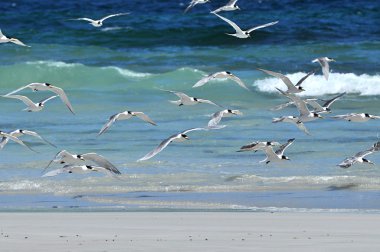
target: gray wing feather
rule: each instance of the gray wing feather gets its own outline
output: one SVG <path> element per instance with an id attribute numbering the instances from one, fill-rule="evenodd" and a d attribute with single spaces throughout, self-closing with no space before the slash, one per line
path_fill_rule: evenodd
<path id="1" fill-rule="evenodd" d="M 160 145 L 150 152 L 143 157 L 138 160 L 138 161 L 142 161 L 147 160 L 153 157 L 159 153 L 170 144 L 177 135 L 177 134 L 166 139 L 160 143 Z"/>
<path id="2" fill-rule="evenodd" d="M 316 72 L 316 70 L 312 70 L 314 71 L 310 71 L 309 73 L 299 80 L 295 86 L 300 86 L 308 77 Z"/>
<path id="3" fill-rule="evenodd" d="M 136 116 L 144 121 L 156 126 L 157 126 L 157 124 L 145 114 L 142 112 L 133 112 Z"/>
<path id="4" fill-rule="evenodd" d="M 107 122 L 101 129 L 98 134 L 98 136 L 99 136 L 109 129 L 116 120 L 120 113 L 116 114 L 115 114 L 111 116 Z"/>
<path id="5" fill-rule="evenodd" d="M 268 70 L 258 68 L 258 70 L 262 71 L 268 74 L 269 75 L 279 78 L 285 83 L 289 90 L 290 89 L 294 89 L 295 86 L 294 85 L 290 80 L 289 78 L 282 74 Z"/>
<path id="6" fill-rule="evenodd" d="M 280 146 L 278 150 L 275 153 L 278 155 L 283 155 L 283 154 L 287 147 L 288 147 L 293 143 L 295 139 L 293 138 L 294 139 L 289 139 L 288 142 Z"/>
<path id="7" fill-rule="evenodd" d="M 82 154 L 80 155 L 84 158 L 83 159 L 91 161 L 104 168 L 116 174 L 121 174 L 121 173 L 117 168 L 116 166 L 115 166 L 102 156 L 96 153 L 85 153 L 87 154 Z"/>
<path id="8" fill-rule="evenodd" d="M 253 32 L 255 30 L 263 28 L 277 24 L 279 21 L 276 21 L 272 22 L 261 25 L 254 27 L 246 31 L 249 33 Z"/>

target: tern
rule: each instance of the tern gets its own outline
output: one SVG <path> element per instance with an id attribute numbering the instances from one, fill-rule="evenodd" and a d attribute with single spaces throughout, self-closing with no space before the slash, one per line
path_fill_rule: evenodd
<path id="1" fill-rule="evenodd" d="M 92 172 L 100 172 L 110 176 L 117 174 L 119 174 L 107 168 L 98 166 L 84 165 L 66 165 L 62 168 L 53 170 L 46 173 L 41 176 L 43 177 L 47 177 L 56 176 L 63 173 L 73 173 L 84 174 Z"/>
<path id="2" fill-rule="evenodd" d="M 282 74 L 275 72 L 263 69 L 257 68 L 259 70 L 264 72 L 269 75 L 279 78 L 286 84 L 287 88 L 288 88 L 286 92 L 289 93 L 299 93 L 305 91 L 305 90 L 301 85 L 308 77 L 316 72 L 316 70 L 310 72 L 298 81 L 295 85 L 291 82 L 289 78 Z"/>
<path id="3" fill-rule="evenodd" d="M 55 156 L 48 164 L 45 168 L 44 171 L 54 162 L 55 163 L 65 164 L 69 165 L 73 165 L 84 162 L 89 161 L 94 163 L 111 171 L 116 174 L 121 174 L 119 170 L 111 163 L 105 158 L 102 156 L 96 153 L 73 154 L 65 150 L 60 150 Z"/>
<path id="4" fill-rule="evenodd" d="M 314 63 L 318 62 L 321 65 L 323 74 L 326 80 L 328 80 L 329 76 L 329 62 L 335 62 L 335 60 L 331 58 L 327 57 L 322 57 L 315 59 L 311 62 Z"/>
<path id="5" fill-rule="evenodd" d="M 45 103 L 50 100 L 57 97 L 58 96 L 52 96 L 42 100 L 37 103 L 35 103 L 27 97 L 26 96 L 18 95 L 7 95 L 2 97 L 16 99 L 20 100 L 25 103 L 28 107 L 22 110 L 32 112 L 37 112 L 41 111 L 44 107 Z"/>
<path id="6" fill-rule="evenodd" d="M 201 103 L 205 103 L 221 107 L 221 106 L 209 100 L 202 99 L 188 96 L 188 95 L 182 92 L 173 91 L 161 89 L 160 90 L 172 93 L 179 97 L 180 99 L 181 100 L 171 101 L 170 102 L 179 106 L 186 105 L 195 105 Z"/>
<path id="7" fill-rule="evenodd" d="M 1 131 L 0 132 L 0 137 L 6 137 L 6 138 L 11 140 L 23 146 L 28 148 L 29 149 L 34 152 L 37 152 L 31 148 L 22 141 L 16 137 L 9 134 L 5 132 Z"/>
<path id="8" fill-rule="evenodd" d="M 269 141 L 265 142 L 256 141 L 249 144 L 243 146 L 236 152 L 253 151 L 264 150 L 266 147 L 271 146 L 279 146 L 280 144 L 281 143 Z"/>
<path id="9" fill-rule="evenodd" d="M 124 111 L 125 112 L 118 113 L 111 116 L 107 122 L 101 129 L 98 134 L 98 136 L 99 136 L 109 129 L 112 125 L 115 122 L 121 120 L 125 120 L 129 119 L 133 117 L 137 117 L 144 121 L 149 123 L 155 126 L 157 126 L 157 124 L 145 114 L 142 112 Z"/>
<path id="10" fill-rule="evenodd" d="M 212 119 L 208 122 L 208 128 L 213 128 L 217 127 L 217 126 L 220 122 L 223 117 L 229 117 L 235 115 L 242 115 L 244 114 L 240 111 L 238 110 L 224 109 L 226 110 L 219 111 L 215 113 L 212 115 Z"/>
<path id="11" fill-rule="evenodd" d="M 33 90 L 34 91 L 50 91 L 58 95 L 62 101 L 68 108 L 73 114 L 75 114 L 73 109 L 66 94 L 63 89 L 52 85 L 53 84 L 45 83 L 31 83 L 27 85 L 11 92 L 5 95 L 6 96 L 8 96 L 20 91 L 26 88 L 29 88 Z"/>
<path id="12" fill-rule="evenodd" d="M 15 38 L 9 38 L 4 35 L 1 30 L 0 28 L 0 43 L 6 43 L 10 42 L 21 46 L 30 47 L 30 46 L 24 44 L 24 43 L 19 40 Z"/>
<path id="13" fill-rule="evenodd" d="M 237 6 L 236 2 L 239 0 L 230 0 L 227 4 L 211 12 L 212 13 L 214 14 L 222 11 L 229 11 L 240 10 L 239 6 Z"/>
<path id="14" fill-rule="evenodd" d="M 378 144 L 379 143 L 375 143 L 374 146 L 367 150 L 359 152 L 353 156 L 346 159 L 336 166 L 338 166 L 342 168 L 348 168 L 352 166 L 353 164 L 358 163 L 363 163 L 374 164 L 374 163 L 364 158 L 364 157 L 377 151 L 379 151 Z"/>
<path id="15" fill-rule="evenodd" d="M 12 136 L 19 138 L 18 137 L 25 135 L 33 136 L 34 137 L 38 138 L 44 142 L 56 148 L 56 146 L 41 136 L 37 133 L 33 131 L 20 129 L 17 129 L 13 131 L 8 134 Z M 10 138 L 4 137 L 3 137 L 0 142 L 0 149 L 3 149 L 6 144 L 8 143 L 9 139 Z"/>
<path id="16" fill-rule="evenodd" d="M 348 113 L 350 114 L 332 116 L 331 118 L 338 119 L 342 119 L 351 122 L 366 122 L 372 119 L 380 119 L 380 116 L 372 115 L 371 115 L 367 113 Z"/>
<path id="17" fill-rule="evenodd" d="M 288 142 L 280 146 L 278 150 L 274 151 L 271 145 L 264 148 L 264 152 L 266 153 L 266 159 L 263 160 L 259 162 L 261 163 L 264 162 L 267 164 L 270 162 L 277 162 L 285 160 L 291 160 L 286 156 L 284 155 L 284 151 L 293 143 L 295 139 L 293 138 L 294 139 L 289 139 Z"/>
<path id="18" fill-rule="evenodd" d="M 208 2 L 210 2 L 210 0 L 192 0 L 186 9 L 185 9 L 184 13 L 186 13 L 192 8 L 196 5 L 199 4 L 204 4 Z"/>
<path id="19" fill-rule="evenodd" d="M 192 129 L 188 129 L 177 134 L 175 134 L 164 140 L 153 150 L 147 154 L 143 157 L 136 161 L 138 161 L 138 162 L 147 160 L 153 157 L 159 153 L 164 149 L 171 143 L 174 141 L 177 142 L 182 142 L 190 139 L 189 138 L 187 135 L 187 133 L 194 131 L 206 130 L 206 131 L 210 129 L 208 128 L 190 128 Z"/>
<path id="20" fill-rule="evenodd" d="M 249 90 L 242 80 L 230 72 L 228 71 L 223 71 L 221 72 L 217 72 L 213 74 L 211 74 L 203 78 L 193 85 L 193 88 L 202 86 L 209 82 L 210 81 L 216 79 L 230 79 L 234 81 L 241 87 L 245 89 Z"/>
<path id="21" fill-rule="evenodd" d="M 247 30 L 243 30 L 235 23 L 228 19 L 219 15 L 216 13 L 214 13 L 214 14 L 229 24 L 234 28 L 236 32 L 235 34 L 231 34 L 227 33 L 225 34 L 239 38 L 247 38 L 251 37 L 251 33 L 256 30 L 259 29 L 274 25 L 278 23 L 278 21 L 273 22 L 265 24 L 251 28 Z"/>
<path id="22" fill-rule="evenodd" d="M 92 26 L 96 27 L 100 27 L 102 26 L 104 21 L 109 18 L 118 16 L 127 15 L 131 13 L 118 13 L 116 14 L 112 14 L 104 17 L 98 20 L 96 20 L 84 17 L 85 18 L 81 18 L 71 19 L 72 20 L 79 20 L 88 21 Z"/>
<path id="23" fill-rule="evenodd" d="M 306 134 L 309 135 L 311 135 L 309 131 L 307 129 L 303 122 L 297 117 L 293 116 L 282 116 L 284 117 L 277 118 L 273 118 L 273 119 L 272 123 L 276 123 L 283 122 L 290 123 L 295 125 L 302 131 Z"/>

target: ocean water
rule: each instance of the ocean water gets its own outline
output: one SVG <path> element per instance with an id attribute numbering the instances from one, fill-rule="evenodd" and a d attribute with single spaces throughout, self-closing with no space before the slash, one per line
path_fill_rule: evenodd
<path id="1" fill-rule="evenodd" d="M 290 107 L 281 111 L 270 111 L 271 107 L 288 101 L 276 92 L 275 87 L 285 88 L 282 82 L 254 69 L 262 68 L 285 73 L 294 81 L 318 66 L 310 62 L 316 57 L 327 56 L 337 60 L 331 64 L 330 78 L 326 82 L 320 71 L 305 81 L 302 96 L 326 99 L 344 91 L 348 93 L 332 106 L 333 115 L 358 112 L 380 115 L 380 72 L 379 68 L 380 46 L 380 3 L 376 1 L 269 1 L 238 0 L 241 11 L 221 13 L 244 28 L 279 20 L 277 25 L 256 31 L 250 39 L 237 39 L 224 34 L 234 32 L 230 26 L 208 12 L 228 1 L 216 0 L 209 4 L 199 5 L 184 15 L 188 1 L 117 1 L 41 1 L 1 1 L 0 29 L 8 36 L 15 37 L 32 47 L 26 48 L 11 44 L 0 44 L 0 93 L 4 94 L 31 82 L 49 82 L 65 90 L 76 112 L 73 116 L 59 99 L 50 101 L 40 113 L 24 113 L 22 102 L 0 97 L 1 131 L 11 131 L 18 128 L 36 131 L 58 147 L 54 148 L 29 137 L 22 138 L 39 153 L 34 153 L 14 143 L 9 143 L 0 153 L 0 211 L 109 210 L 143 210 L 302 211 L 380 211 L 380 154 L 375 153 L 368 157 L 377 165 L 356 165 L 346 170 L 336 166 L 345 158 L 369 147 L 378 140 L 380 121 L 375 120 L 365 123 L 350 123 L 327 118 L 305 124 L 313 135 L 307 136 L 291 124 L 272 124 L 272 118 L 287 115 L 297 115 L 297 109 Z M 63 174 L 57 177 L 41 178 L 41 172 L 58 151 L 64 149 L 76 153 L 98 152 L 120 168 L 122 175 L 116 178 L 95 174 Z M 135 162 L 169 136 L 191 127 L 203 127 L 218 108 L 212 105 L 176 106 L 167 101 L 177 99 L 174 95 L 164 92 L 159 88 L 181 91 L 193 96 L 211 100 L 226 107 L 243 111 L 243 116 L 223 118 L 224 130 L 189 132 L 190 141 L 173 143 L 149 161 Z M 266 165 L 258 162 L 266 157 L 261 153 L 236 153 L 241 146 L 251 142 L 272 140 L 284 143 L 291 137 L 297 140 L 285 151 L 290 161 Z M 157 124 L 156 128 L 137 119 L 116 122 L 103 136 L 96 135 L 111 114 L 127 110 L 145 111 Z M 242 79 L 252 92 L 247 91 L 230 81 L 214 81 L 200 88 L 191 87 L 206 74 L 228 70 Z M 108 19 L 101 28 L 95 28 L 84 22 L 69 19 L 81 17 L 99 17 L 118 12 L 128 12 L 132 14 Z M 48 97 L 51 93 L 26 90 L 19 92 L 36 100 Z M 55 163 L 50 169 L 59 168 Z"/>

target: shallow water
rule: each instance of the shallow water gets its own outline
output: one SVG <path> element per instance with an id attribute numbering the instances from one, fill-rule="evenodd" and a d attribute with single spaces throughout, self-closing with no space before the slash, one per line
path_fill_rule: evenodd
<path id="1" fill-rule="evenodd" d="M 379 166 L 356 165 L 349 169 L 341 169 L 335 166 L 345 158 L 369 147 L 378 140 L 379 122 L 374 120 L 367 123 L 350 123 L 327 118 L 305 124 L 313 135 L 307 136 L 292 125 L 271 123 L 272 118 L 284 115 L 297 115 L 296 109 L 290 107 L 281 111 L 269 111 L 272 106 L 288 101 L 275 92 L 275 87 L 285 88 L 280 80 L 269 77 L 254 69 L 259 67 L 288 74 L 295 82 L 305 73 L 317 67 L 310 60 L 320 56 L 328 56 L 338 60 L 332 64 L 329 82 L 319 72 L 305 81 L 305 95 L 326 99 L 341 91 L 348 93 L 333 105 L 333 114 L 356 112 L 379 114 L 380 100 L 380 77 L 377 64 L 380 54 L 379 31 L 377 27 L 380 4 L 370 1 L 333 1 L 328 3 L 307 1 L 238 1 L 242 11 L 222 14 L 238 22 L 243 27 L 278 20 L 279 24 L 257 32 L 251 39 L 240 40 L 224 35 L 232 29 L 218 18 L 208 14 L 208 8 L 213 9 L 225 1 L 215 1 L 209 5 L 197 6 L 188 15 L 181 14 L 187 3 L 129 1 L 125 3 L 114 0 L 100 4 L 87 1 L 72 4 L 65 1 L 34 1 L 0 4 L 2 30 L 4 34 L 16 37 L 33 47 L 27 48 L 1 43 L 0 93 L 4 94 L 31 82 L 50 82 L 65 89 L 76 112 L 74 117 L 58 98 L 48 103 L 42 112 L 34 113 L 23 112 L 24 104 L 15 100 L 1 98 L 0 114 L 2 119 L 1 130 L 6 131 L 21 128 L 36 131 L 58 146 L 57 150 L 28 137 L 22 138 L 40 153 L 33 153 L 13 143 L 8 144 L 0 153 L 0 210 L 93 209 L 153 209 L 254 210 L 261 211 L 288 210 L 339 209 L 379 210 L 380 185 Z M 226 129 L 204 132 L 189 132 L 190 142 L 173 143 L 157 156 L 145 162 L 135 162 L 158 145 L 166 137 L 188 128 L 205 126 L 217 107 L 206 105 L 176 107 L 167 101 L 177 99 L 174 95 L 159 90 L 159 88 L 182 91 L 190 95 L 211 100 L 226 107 L 241 110 L 245 115 L 221 119 Z M 99 174 L 81 175 L 68 174 L 50 178 L 40 178 L 41 171 L 61 148 L 75 153 L 96 152 L 106 157 L 124 173 L 118 178 L 105 177 Z M 291 161 L 266 165 L 258 163 L 266 157 L 261 153 L 236 153 L 240 146 L 256 140 L 285 142 L 290 138 L 296 138 L 295 143 L 285 152 Z M 98 132 L 110 115 L 127 109 L 144 111 L 159 125 L 155 127 L 136 119 L 116 122 L 104 135 L 97 137 Z M 252 92 L 248 92 L 231 81 L 216 81 L 194 90 L 190 87 L 204 75 L 223 70 L 230 70 L 244 81 Z M 82 16 L 97 17 L 120 11 L 132 12 L 131 15 L 109 19 L 102 28 L 96 29 L 84 23 L 66 20 Z M 25 90 L 21 92 L 36 101 L 48 97 L 50 93 Z M 376 152 L 368 158 L 376 163 L 380 163 L 380 157 Z M 42 17 L 30 23 L 37 15 Z"/>

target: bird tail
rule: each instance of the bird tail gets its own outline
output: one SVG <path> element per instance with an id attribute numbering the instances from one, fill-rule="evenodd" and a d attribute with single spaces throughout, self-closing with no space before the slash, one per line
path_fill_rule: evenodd
<path id="1" fill-rule="evenodd" d="M 283 119 L 281 118 L 273 118 L 272 123 L 275 123 L 282 122 Z"/>

